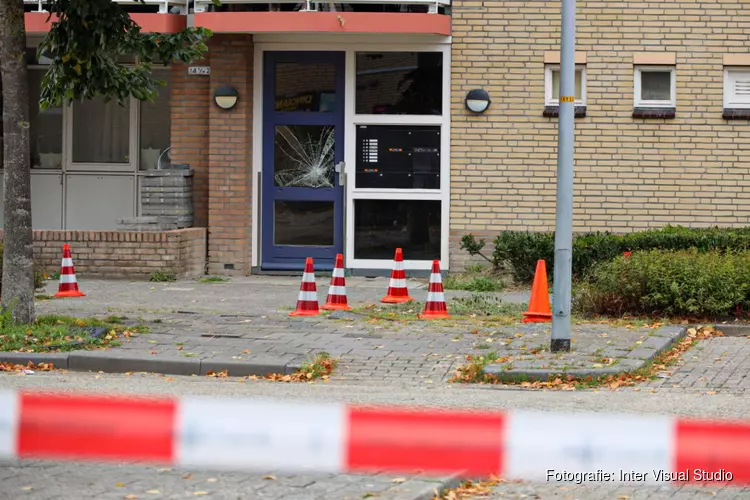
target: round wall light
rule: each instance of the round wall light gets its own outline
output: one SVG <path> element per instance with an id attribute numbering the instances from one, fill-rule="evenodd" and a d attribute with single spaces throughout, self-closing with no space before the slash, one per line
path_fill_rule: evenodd
<path id="1" fill-rule="evenodd" d="M 465 104 L 467 109 L 475 113 L 482 113 L 487 110 L 491 102 L 489 95 L 484 89 L 475 89 L 468 92 L 465 100 Z"/>
<path id="2" fill-rule="evenodd" d="M 220 87 L 215 91 L 214 96 L 215 103 L 221 108 L 227 110 L 233 108 L 237 104 L 239 96 L 238 91 L 234 88 L 230 86 L 225 85 Z"/>

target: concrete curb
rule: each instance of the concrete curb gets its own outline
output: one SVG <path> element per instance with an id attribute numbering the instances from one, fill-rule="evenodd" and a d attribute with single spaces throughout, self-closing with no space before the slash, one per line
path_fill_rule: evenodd
<path id="1" fill-rule="evenodd" d="M 432 500 L 435 496 L 435 489 L 439 492 L 445 489 L 458 487 L 464 479 L 461 475 L 457 474 L 438 478 L 423 478 L 413 477 L 402 483 L 389 489 L 381 495 L 388 500 Z"/>
<path id="2" fill-rule="evenodd" d="M 721 332 L 727 337 L 737 337 L 750 336 L 750 325 L 734 324 L 716 324 L 718 325 L 713 325 L 716 330 Z"/>
<path id="3" fill-rule="evenodd" d="M 86 372 L 91 371 L 110 373 L 147 372 L 169 375 L 205 375 L 209 370 L 217 373 L 227 369 L 229 376 L 238 377 L 255 375 L 262 376 L 273 374 L 293 374 L 301 368 L 301 364 L 298 360 L 271 359 L 260 359 L 256 361 L 242 361 L 217 358 L 166 358 L 129 356 L 120 354 L 124 351 L 72 351 L 65 353 L 0 353 L 0 362 L 7 362 L 25 365 L 29 362 L 36 364 L 43 363 L 52 363 L 55 368 Z"/>
<path id="4" fill-rule="evenodd" d="M 686 335 L 688 327 L 669 325 L 661 328 L 651 335 L 640 345 L 626 356 L 620 359 L 620 367 L 563 370 L 557 369 L 504 369 L 499 365 L 489 365 L 482 369 L 484 373 L 497 376 L 500 380 L 527 381 L 546 381 L 551 377 L 559 376 L 563 377 L 572 376 L 576 378 L 598 377 L 624 374 L 633 372 L 644 367 L 656 357 Z"/>

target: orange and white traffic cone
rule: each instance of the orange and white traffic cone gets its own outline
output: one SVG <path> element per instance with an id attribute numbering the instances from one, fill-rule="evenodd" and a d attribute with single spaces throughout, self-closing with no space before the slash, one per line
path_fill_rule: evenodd
<path id="1" fill-rule="evenodd" d="M 79 297 L 85 296 L 85 294 L 79 291 L 70 247 L 67 243 L 63 245 L 63 253 L 61 267 L 59 288 L 54 297 L 58 298 Z"/>
<path id="2" fill-rule="evenodd" d="M 336 263 L 333 267 L 333 273 L 331 276 L 331 285 L 328 289 L 328 296 L 325 303 L 320 308 L 326 311 L 349 311 L 352 309 L 346 301 L 346 281 L 344 278 L 344 256 L 340 254 L 336 254 Z"/>
<path id="3" fill-rule="evenodd" d="M 380 300 L 384 303 L 402 303 L 414 301 L 409 295 L 406 283 L 406 275 L 403 260 L 403 253 L 401 248 L 397 248 L 395 252 L 394 263 L 392 271 L 387 295 Z"/>
<path id="4" fill-rule="evenodd" d="M 440 264 L 438 260 L 433 261 L 428 290 L 428 296 L 423 313 L 417 316 L 421 319 L 432 319 L 451 318 L 447 311 L 447 305 L 445 299 L 443 286 L 441 277 Z"/>
<path id="5" fill-rule="evenodd" d="M 317 296 L 317 291 L 314 272 L 313 258 L 307 257 L 306 261 L 297 302 L 296 309 L 289 314 L 289 316 L 314 316 L 320 314 Z"/>

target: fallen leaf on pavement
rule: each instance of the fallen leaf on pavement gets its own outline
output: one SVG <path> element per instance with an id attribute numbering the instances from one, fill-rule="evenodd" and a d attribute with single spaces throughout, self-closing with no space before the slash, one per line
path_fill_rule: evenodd
<path id="1" fill-rule="evenodd" d="M 630 497 L 627 495 L 620 495 L 619 497 L 618 495 L 618 500 L 628 500 Z"/>
<path id="2" fill-rule="evenodd" d="M 156 489 L 150 489 L 152 490 L 147 490 L 146 493 L 151 494 L 160 494 L 161 492 L 160 490 Z"/>
<path id="3" fill-rule="evenodd" d="M 277 478 L 275 476 L 271 475 L 265 475 L 267 476 L 263 476 L 262 479 L 267 480 L 276 480 Z"/>
<path id="4" fill-rule="evenodd" d="M 33 490 L 33 487 L 31 486 L 27 486 L 20 488 L 24 491 L 29 491 Z"/>
<path id="5" fill-rule="evenodd" d="M 192 493 L 194 494 L 192 495 L 197 496 L 203 496 L 208 495 L 208 492 L 202 491 L 197 491 Z"/>
<path id="6" fill-rule="evenodd" d="M 132 500 L 138 499 L 139 497 L 137 495 L 133 494 L 129 494 L 125 496 L 125 499 Z"/>
<path id="7" fill-rule="evenodd" d="M 209 478 L 208 477 L 207 482 L 212 483 L 214 483 L 218 481 L 218 479 L 216 478 Z"/>
<path id="8" fill-rule="evenodd" d="M 710 391 L 705 394 L 707 395 L 714 395 L 717 393 L 714 391 Z"/>
<path id="9" fill-rule="evenodd" d="M 119 482 L 114 484 L 116 485 L 115 486 L 119 487 L 123 487 L 126 485 L 123 483 Z"/>
<path id="10" fill-rule="evenodd" d="M 183 475 L 183 479 L 190 479 L 192 478 L 192 474 L 188 474 L 184 476 Z"/>
<path id="11" fill-rule="evenodd" d="M 401 477 L 399 478 L 395 478 L 390 481 L 393 483 L 402 483 L 406 481 L 408 479 Z"/>

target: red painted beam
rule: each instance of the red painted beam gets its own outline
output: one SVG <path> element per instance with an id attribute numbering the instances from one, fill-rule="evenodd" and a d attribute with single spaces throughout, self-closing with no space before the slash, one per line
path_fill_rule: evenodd
<path id="1" fill-rule="evenodd" d="M 195 26 L 207 28 L 216 33 L 357 33 L 388 34 L 429 34 L 451 36 L 451 17 L 446 15 L 419 13 L 378 13 L 356 12 L 212 12 L 195 14 Z"/>
<path id="2" fill-rule="evenodd" d="M 161 33 L 176 33 L 185 29 L 187 25 L 187 20 L 186 16 L 177 14 L 139 13 L 134 13 L 131 18 L 141 27 L 142 31 L 152 33 L 156 32 Z M 30 34 L 43 33 L 49 32 L 52 23 L 57 20 L 57 16 L 50 17 L 48 13 L 38 12 L 25 13 L 25 20 L 26 32 Z"/>

